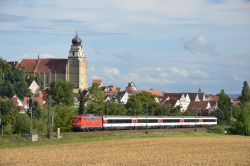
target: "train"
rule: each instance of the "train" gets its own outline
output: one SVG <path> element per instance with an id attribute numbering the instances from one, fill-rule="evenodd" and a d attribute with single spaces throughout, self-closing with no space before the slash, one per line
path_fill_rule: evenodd
<path id="1" fill-rule="evenodd" d="M 200 126 L 204 127 L 217 125 L 217 118 L 212 116 L 147 116 L 149 117 L 143 116 L 118 116 L 106 115 L 102 116 L 87 114 L 85 115 L 78 115 L 72 116 L 72 130 L 75 131 L 80 131 L 103 130 L 126 129 L 152 128 L 183 127 L 193 127 Z"/>

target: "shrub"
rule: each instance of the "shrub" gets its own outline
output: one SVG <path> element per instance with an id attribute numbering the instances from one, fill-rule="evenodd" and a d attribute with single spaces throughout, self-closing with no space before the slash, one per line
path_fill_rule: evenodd
<path id="1" fill-rule="evenodd" d="M 71 126 L 72 116 L 73 115 L 77 112 L 77 109 L 75 108 L 63 105 L 57 105 L 57 106 L 53 108 L 54 116 L 54 126 L 55 130 L 57 128 L 61 128 L 61 131 L 69 131 L 71 130 Z"/>
<path id="2" fill-rule="evenodd" d="M 14 128 L 14 133 L 17 134 L 25 134 L 29 133 L 30 120 L 28 115 L 26 114 L 18 114 L 15 121 Z"/>
<path id="3" fill-rule="evenodd" d="M 213 133 L 220 134 L 224 134 L 225 132 L 225 131 L 224 127 L 223 127 L 219 125 L 215 125 L 217 126 L 213 126 L 211 129 L 210 128 L 208 132 Z"/>
<path id="4" fill-rule="evenodd" d="M 4 125 L 4 134 L 8 135 L 13 134 L 13 129 L 12 125 L 8 123 L 5 127 Z"/>

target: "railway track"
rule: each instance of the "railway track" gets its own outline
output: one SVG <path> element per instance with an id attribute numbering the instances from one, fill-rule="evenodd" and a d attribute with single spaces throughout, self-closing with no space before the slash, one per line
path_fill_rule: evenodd
<path id="1" fill-rule="evenodd" d="M 106 136 L 120 134 L 137 134 L 146 133 L 146 129 L 131 129 L 133 130 L 127 129 L 120 129 L 118 130 L 108 130 L 96 131 L 98 130 L 92 131 L 87 131 L 69 132 L 65 132 L 61 134 L 64 136 L 77 135 L 94 136 L 98 136 L 98 135 L 102 136 Z M 151 129 L 148 129 L 148 133 L 158 133 L 175 132 L 192 132 L 196 129 L 195 128 L 169 128 L 153 129 L 149 128 Z M 201 127 L 198 128 L 198 131 L 207 131 L 207 128 Z"/>

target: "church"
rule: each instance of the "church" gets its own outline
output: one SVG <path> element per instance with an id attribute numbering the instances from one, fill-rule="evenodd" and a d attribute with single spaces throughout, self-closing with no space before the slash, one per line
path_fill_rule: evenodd
<path id="1" fill-rule="evenodd" d="M 26 74 L 31 75 L 38 75 L 43 82 L 43 86 L 46 87 L 44 88 L 49 87 L 50 83 L 56 80 L 60 80 L 67 81 L 71 82 L 73 86 L 75 92 L 78 92 L 79 89 L 83 90 L 88 88 L 88 63 L 86 57 L 85 57 L 81 39 L 80 38 L 76 32 L 75 36 L 72 40 L 72 44 L 69 53 L 68 59 L 41 59 L 40 60 L 39 55 L 37 59 L 24 59 L 18 64 L 15 66 L 22 68 Z"/>

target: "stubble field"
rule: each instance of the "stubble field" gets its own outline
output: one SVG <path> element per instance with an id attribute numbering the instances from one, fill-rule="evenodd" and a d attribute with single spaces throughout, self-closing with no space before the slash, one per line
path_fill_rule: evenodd
<path id="1" fill-rule="evenodd" d="M 18 148 L 4 148 L 0 149 L 0 165 L 50 165 L 130 165 L 208 165 L 214 165 L 212 166 L 221 165 L 243 165 L 250 166 L 250 137 L 234 136 L 190 137 L 172 137 L 150 138 L 139 138 L 116 140 L 95 141 L 75 143 L 40 146 L 34 146 Z"/>

